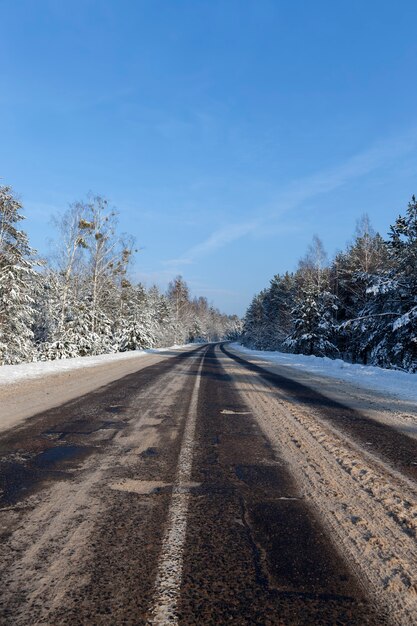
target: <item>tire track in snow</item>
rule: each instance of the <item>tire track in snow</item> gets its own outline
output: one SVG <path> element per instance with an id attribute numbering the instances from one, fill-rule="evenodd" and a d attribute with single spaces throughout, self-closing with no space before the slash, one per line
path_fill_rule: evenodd
<path id="1" fill-rule="evenodd" d="M 281 396 L 274 384 L 248 372 L 244 374 L 240 365 L 229 360 L 225 365 L 231 376 L 239 377 L 238 389 L 254 413 L 271 443 L 279 446 L 304 492 L 319 512 L 339 548 L 362 573 L 362 578 L 378 605 L 386 610 L 393 622 L 402 626 L 414 624 L 417 607 L 417 576 L 415 570 L 417 559 L 416 531 L 417 509 L 417 491 L 413 482 L 362 448 L 345 433 L 338 431 L 318 418 L 315 411 L 304 405 L 300 406 Z M 259 393 L 260 388 L 268 389 L 270 393 Z"/>

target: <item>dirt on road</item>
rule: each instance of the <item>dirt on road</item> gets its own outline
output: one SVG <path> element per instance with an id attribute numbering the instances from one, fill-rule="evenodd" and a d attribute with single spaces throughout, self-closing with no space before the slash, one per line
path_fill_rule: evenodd
<path id="1" fill-rule="evenodd" d="M 7 625 L 140 624 L 415 624 L 417 590 L 415 533 L 417 528 L 416 439 L 323 394 L 305 384 L 270 373 L 218 345 L 200 346 L 152 364 L 62 406 L 44 411 L 0 436 L 0 623 Z"/>

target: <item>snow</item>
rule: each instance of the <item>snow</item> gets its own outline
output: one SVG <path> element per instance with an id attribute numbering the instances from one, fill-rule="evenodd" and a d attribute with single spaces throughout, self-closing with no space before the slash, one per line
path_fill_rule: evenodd
<path id="1" fill-rule="evenodd" d="M 16 426 L 33 416 L 76 399 L 130 374 L 135 373 L 149 366 L 180 354 L 182 348 L 197 347 L 193 344 L 165 348 L 141 350 L 95 356 L 70 358 L 52 361 L 0 366 L 0 433 Z"/>
<path id="2" fill-rule="evenodd" d="M 13 365 L 6 365 L 0 366 L 0 387 L 11 383 L 26 382 L 31 380 L 42 379 L 50 375 L 65 372 L 69 372 L 83 368 L 87 369 L 99 365 L 103 365 L 145 356 L 151 354 L 159 353 L 168 350 L 184 348 L 195 344 L 188 344 L 186 345 L 176 345 L 164 348 L 130 351 L 119 353 L 106 354 L 95 356 L 78 357 L 74 358 L 60 359 L 52 361 L 43 361 Z"/>
<path id="3" fill-rule="evenodd" d="M 275 352 L 251 350 L 235 342 L 231 347 L 238 351 L 270 363 L 286 367 L 290 370 L 302 371 L 336 379 L 350 383 L 370 391 L 382 392 L 387 395 L 404 400 L 417 403 L 417 374 L 385 369 L 379 367 L 349 363 L 340 359 L 331 359 L 327 357 L 321 357 Z"/>

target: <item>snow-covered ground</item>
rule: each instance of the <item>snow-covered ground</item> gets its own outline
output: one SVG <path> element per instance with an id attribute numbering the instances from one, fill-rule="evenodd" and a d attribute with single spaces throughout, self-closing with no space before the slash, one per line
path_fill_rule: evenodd
<path id="1" fill-rule="evenodd" d="M 393 397 L 417 404 L 417 375 L 396 370 L 390 370 L 377 367 L 349 363 L 339 359 L 334 360 L 326 357 L 321 357 L 275 352 L 251 350 L 235 342 L 231 348 L 266 362 L 287 367 L 290 376 L 292 372 L 303 372 L 337 379 L 371 391 L 387 394 Z"/>
<path id="2" fill-rule="evenodd" d="M 15 365 L 0 366 L 0 432 L 16 426 L 27 418 L 91 392 L 115 380 L 178 354 L 181 350 L 197 346 L 190 344 L 186 346 L 173 346 L 166 348 L 102 355 L 98 356 L 73 358 L 46 362 L 26 363 Z"/>
<path id="3" fill-rule="evenodd" d="M 42 361 L 30 363 L 23 363 L 16 365 L 5 365 L 0 367 L 0 386 L 20 382 L 43 378 L 49 375 L 64 372 L 71 372 L 81 368 L 86 369 L 100 365 L 111 364 L 124 361 L 129 361 L 151 354 L 156 354 L 170 350 L 180 349 L 195 345 L 189 344 L 187 345 L 175 345 L 170 347 L 144 350 L 129 351 L 121 353 L 106 354 L 95 356 L 62 359 L 51 361 Z"/>

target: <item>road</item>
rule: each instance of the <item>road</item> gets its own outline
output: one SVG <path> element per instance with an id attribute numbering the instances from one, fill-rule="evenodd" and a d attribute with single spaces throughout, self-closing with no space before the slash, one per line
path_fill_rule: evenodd
<path id="1" fill-rule="evenodd" d="M 195 347 L 131 374 L 61 406 L 41 413 L 0 435 L 0 572 L 1 580 L 0 623 L 6 625 L 229 624 L 290 625 L 307 624 L 416 624 L 417 592 L 417 486 L 417 439 L 314 388 L 251 363 L 221 344 Z"/>

